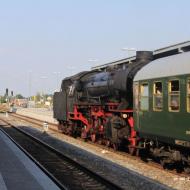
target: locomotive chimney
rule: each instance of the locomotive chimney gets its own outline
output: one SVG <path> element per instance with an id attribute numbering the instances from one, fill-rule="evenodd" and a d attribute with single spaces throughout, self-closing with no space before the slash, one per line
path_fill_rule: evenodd
<path id="1" fill-rule="evenodd" d="M 136 54 L 136 61 L 149 62 L 152 60 L 153 60 L 153 52 L 151 51 L 137 51 Z"/>
<path id="2" fill-rule="evenodd" d="M 151 51 L 137 51 L 136 57 L 136 61 L 134 65 L 134 66 L 131 71 L 132 77 L 133 78 L 136 73 L 137 73 L 137 71 L 147 64 L 153 60 L 153 52 Z"/>

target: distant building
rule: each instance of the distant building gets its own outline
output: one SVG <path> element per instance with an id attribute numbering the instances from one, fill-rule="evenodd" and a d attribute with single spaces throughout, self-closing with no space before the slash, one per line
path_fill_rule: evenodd
<path id="1" fill-rule="evenodd" d="M 17 106 L 26 108 L 28 103 L 28 100 L 26 99 L 14 99 L 14 105 Z"/>

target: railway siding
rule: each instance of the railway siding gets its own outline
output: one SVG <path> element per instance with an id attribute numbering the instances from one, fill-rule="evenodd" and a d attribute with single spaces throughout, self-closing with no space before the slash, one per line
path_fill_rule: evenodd
<path id="1" fill-rule="evenodd" d="M 52 111 L 47 109 L 48 108 L 18 108 L 16 112 L 18 114 L 34 118 L 44 121 L 46 121 L 50 123 L 57 124 L 57 122 L 53 117 L 53 113 Z"/>

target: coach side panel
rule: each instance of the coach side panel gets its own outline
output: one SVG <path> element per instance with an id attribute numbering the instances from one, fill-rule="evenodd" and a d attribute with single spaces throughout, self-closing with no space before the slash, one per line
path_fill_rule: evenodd
<path id="1" fill-rule="evenodd" d="M 138 132 L 140 136 L 143 136 L 143 138 L 152 138 L 161 140 L 165 142 L 177 144 L 182 145 L 185 143 L 189 146 L 190 138 L 190 75 L 180 75 L 182 76 L 167 77 L 134 82 L 134 106 L 135 114 L 134 112 L 135 124 L 135 128 Z"/>

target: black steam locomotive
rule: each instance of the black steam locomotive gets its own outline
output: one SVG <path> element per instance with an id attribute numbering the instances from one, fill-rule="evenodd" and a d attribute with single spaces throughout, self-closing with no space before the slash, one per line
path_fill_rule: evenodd
<path id="1" fill-rule="evenodd" d="M 64 133 L 72 135 L 79 135 L 83 138 L 90 138 L 94 141 L 103 139 L 106 144 L 111 144 L 116 148 L 126 141 L 131 147 L 135 146 L 136 138 L 136 131 L 134 130 L 133 111 L 133 79 L 138 70 L 151 61 L 153 57 L 152 52 L 144 51 L 137 52 L 136 61 L 132 64 L 128 64 L 125 69 L 109 68 L 105 72 L 99 71 L 92 71 L 82 72 L 71 77 L 65 78 L 62 82 L 61 91 L 54 94 L 54 116 L 59 122 L 59 129 L 63 131 Z"/>

